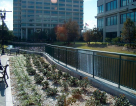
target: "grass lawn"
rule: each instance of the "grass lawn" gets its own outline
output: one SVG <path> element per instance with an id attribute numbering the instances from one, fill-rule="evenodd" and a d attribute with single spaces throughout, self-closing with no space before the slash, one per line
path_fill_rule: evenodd
<path id="1" fill-rule="evenodd" d="M 68 46 L 71 47 L 72 47 L 84 49 L 97 50 L 103 51 L 114 52 L 122 53 L 131 54 L 135 54 L 136 56 L 136 50 L 122 50 L 123 48 L 123 46 L 110 45 L 110 46 L 104 44 L 103 46 L 102 42 L 91 42 L 89 46 L 85 45 L 88 43 L 84 42 L 76 42 L 75 45 L 72 41 L 71 45 Z M 56 42 L 52 44 L 55 45 L 64 46 L 63 43 L 64 42 Z M 67 46 L 66 44 L 65 46 Z"/>

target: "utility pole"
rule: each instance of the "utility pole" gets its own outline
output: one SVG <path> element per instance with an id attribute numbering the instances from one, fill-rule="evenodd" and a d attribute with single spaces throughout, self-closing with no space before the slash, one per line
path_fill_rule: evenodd
<path id="1" fill-rule="evenodd" d="M 1 42 L 2 50 L 2 54 L 0 55 L 4 55 L 5 54 L 4 49 L 4 34 L 3 36 L 4 24 L 5 24 L 4 21 L 6 18 L 6 12 L 13 12 L 11 11 L 7 11 L 3 10 L 5 11 L 0 11 L 0 17 L 2 21 L 2 44 Z M 3 13 L 4 13 L 4 14 L 3 15 Z"/>

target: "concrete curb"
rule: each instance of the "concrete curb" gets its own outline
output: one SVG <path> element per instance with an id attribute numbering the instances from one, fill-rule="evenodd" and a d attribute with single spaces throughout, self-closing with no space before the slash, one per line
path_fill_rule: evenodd
<path id="1" fill-rule="evenodd" d="M 11 89 L 10 78 L 10 74 L 9 67 L 7 67 L 7 73 L 9 77 L 9 79 L 7 79 L 8 87 L 6 90 L 6 106 L 13 106 L 12 98 Z M 9 64 L 9 62 L 6 63 Z M 8 61 L 8 58 L 7 59 Z"/>

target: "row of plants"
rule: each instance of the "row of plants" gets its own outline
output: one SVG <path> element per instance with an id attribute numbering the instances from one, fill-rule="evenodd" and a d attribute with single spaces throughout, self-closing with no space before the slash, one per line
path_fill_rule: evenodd
<path id="1" fill-rule="evenodd" d="M 35 105 L 41 106 L 42 105 L 42 101 L 41 96 L 37 91 L 35 86 L 31 83 L 31 79 L 29 77 L 27 73 L 25 73 L 24 68 L 26 65 L 24 56 L 18 56 L 16 57 L 10 58 L 12 65 L 11 63 L 12 67 L 12 71 L 11 71 L 14 75 L 15 79 L 14 77 L 16 84 L 16 89 L 17 93 L 16 96 L 17 96 L 19 101 L 20 101 L 18 105 L 26 106 Z"/>
<path id="2" fill-rule="evenodd" d="M 34 79 L 36 83 L 42 85 L 42 90 L 44 90 L 45 91 L 47 96 L 56 96 L 57 94 L 57 105 L 60 106 L 66 106 L 71 104 L 71 105 L 83 97 L 81 96 L 86 93 L 87 89 L 90 85 L 90 82 L 89 82 L 87 77 L 84 78 L 80 80 L 74 77 L 73 77 L 69 74 L 60 70 L 56 70 L 56 66 L 54 65 L 49 65 L 49 63 L 46 63 L 42 57 L 38 55 L 25 55 L 26 59 L 26 61 L 27 71 L 29 75 L 34 75 Z M 96 106 L 101 105 L 106 105 L 107 98 L 107 94 L 106 93 L 99 90 L 95 90 L 89 100 L 87 100 L 85 106 L 89 106 L 92 105 Z M 125 106 L 129 106 L 129 102 L 128 99 L 125 98 L 125 95 L 123 100 L 122 98 L 122 94 L 120 97 L 115 99 L 115 106 L 123 106 L 119 104 L 123 104 Z M 62 94 L 58 96 L 59 91 L 60 92 L 57 88 L 57 87 L 52 88 L 49 83 L 50 81 L 55 85 L 59 86 L 58 85 L 63 87 L 63 91 L 61 92 Z M 70 97 L 66 97 L 69 95 L 71 95 Z M 32 67 L 34 66 L 35 68 Z M 69 89 L 72 88 L 74 89 Z M 67 93 L 68 92 L 70 93 Z"/>

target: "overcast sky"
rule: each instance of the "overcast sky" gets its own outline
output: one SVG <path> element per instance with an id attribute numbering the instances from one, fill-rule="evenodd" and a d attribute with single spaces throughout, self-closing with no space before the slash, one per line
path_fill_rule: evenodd
<path id="1" fill-rule="evenodd" d="M 97 19 L 96 21 L 95 17 L 97 14 L 97 0 L 84 0 L 84 25 L 85 23 L 89 24 L 88 28 L 92 28 L 97 25 Z M 5 7 L 6 11 L 13 11 L 13 0 L 0 0 L 0 10 L 1 8 L 3 10 Z M 13 12 L 9 13 L 7 13 L 5 22 L 6 22 L 7 25 L 10 30 L 13 30 Z M 1 20 L 0 23 L 1 25 Z"/>

